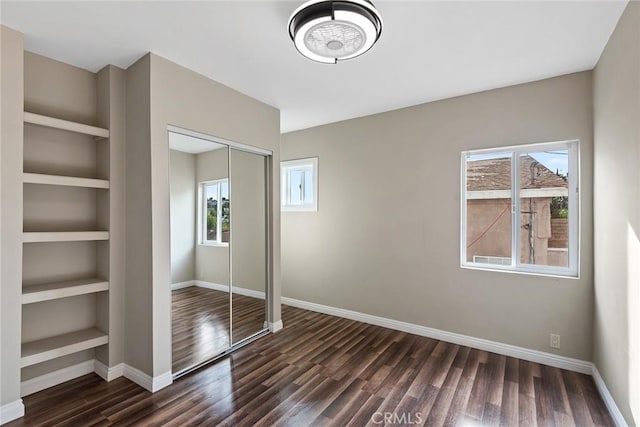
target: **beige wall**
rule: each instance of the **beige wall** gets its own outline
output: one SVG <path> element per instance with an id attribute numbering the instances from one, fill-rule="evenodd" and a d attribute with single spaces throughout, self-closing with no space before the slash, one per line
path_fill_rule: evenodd
<path id="1" fill-rule="evenodd" d="M 128 70 L 128 161 L 127 168 L 128 190 L 127 205 L 128 253 L 132 254 L 127 265 L 127 308 L 128 323 L 136 324 L 135 329 L 128 331 L 127 352 L 131 357 L 132 366 L 155 377 L 171 372 L 170 272 L 169 157 L 167 125 L 173 125 L 245 144 L 272 150 L 275 164 L 279 163 L 279 111 L 275 109 L 158 56 L 149 53 Z M 280 236 L 278 209 L 274 207 L 272 213 L 273 248 L 272 272 L 273 276 L 271 321 L 280 320 L 280 282 L 279 278 L 280 250 Z M 271 196 L 274 206 L 279 206 L 279 193 L 277 189 Z M 278 189 L 278 171 L 274 171 L 270 177 Z M 134 310 L 135 302 L 140 302 L 141 307 Z M 141 196 L 132 201 L 134 195 Z M 137 279 L 134 285 L 130 279 Z"/>
<path id="2" fill-rule="evenodd" d="M 153 375 L 162 374 L 171 370 L 170 295 L 168 284 L 170 277 L 169 243 L 167 229 L 169 225 L 168 208 L 168 155 L 167 126 L 173 125 L 245 144 L 272 150 L 276 164 L 279 160 L 279 111 L 158 56 L 151 54 L 151 148 L 151 171 L 153 270 L 153 333 L 154 353 Z M 279 221 L 273 219 L 274 272 L 279 264 Z M 273 320 L 279 320 L 279 280 L 274 280 L 273 316 Z M 275 203 L 279 203 L 277 190 L 273 196 Z M 277 182 L 277 172 L 273 178 Z"/>
<path id="3" fill-rule="evenodd" d="M 619 408 L 630 425 L 640 425 L 640 191 L 640 3 L 630 1 L 594 71 L 594 165 L 595 318 L 594 361 Z"/>
<path id="4" fill-rule="evenodd" d="M 22 181 L 21 176 L 23 151 L 21 142 L 23 137 L 23 38 L 21 34 L 0 25 L 0 87 L 1 95 L 0 122 L 0 192 L 0 229 L 1 233 L 0 260 L 0 347 L 0 406 L 20 400 L 20 372 L 21 306 L 18 302 L 21 298 L 22 262 Z"/>
<path id="5" fill-rule="evenodd" d="M 126 170 L 126 257 L 125 319 L 127 324 L 125 332 L 125 363 L 150 375 L 153 375 L 153 336 L 152 332 L 153 316 L 152 239 L 151 205 L 152 201 L 151 186 L 150 121 L 150 56 L 147 55 L 127 69 L 127 112 L 126 153 L 127 157 Z M 168 203 L 157 209 L 169 210 Z M 165 230 L 167 241 L 169 241 L 168 224 Z M 164 182 L 168 189 L 169 180 L 168 175 Z M 169 165 L 167 144 L 166 168 Z M 168 289 L 169 277 L 163 286 Z M 171 260 L 166 259 L 167 269 Z"/>
<path id="6" fill-rule="evenodd" d="M 469 95 L 282 135 L 282 160 L 319 156 L 319 208 L 317 213 L 282 212 L 282 275 L 284 296 L 347 309 L 590 361 L 592 354 L 593 265 L 592 260 L 592 72 L 582 72 L 541 81 Z M 465 150 L 569 139 L 581 139 L 581 257 L 580 280 L 460 269 L 460 153 Z M 562 335 L 562 348 L 556 351 L 548 346 L 550 332 Z"/>
<path id="7" fill-rule="evenodd" d="M 196 202 L 196 182 L 195 155 L 174 150 L 170 150 L 170 178 L 171 256 L 171 284 L 179 283 L 194 280 L 195 264 Z"/>
<path id="8" fill-rule="evenodd" d="M 196 181 L 199 182 L 217 180 L 228 178 L 229 162 L 228 156 L 229 158 L 228 148 L 226 147 L 196 155 L 196 166 L 197 170 Z"/>

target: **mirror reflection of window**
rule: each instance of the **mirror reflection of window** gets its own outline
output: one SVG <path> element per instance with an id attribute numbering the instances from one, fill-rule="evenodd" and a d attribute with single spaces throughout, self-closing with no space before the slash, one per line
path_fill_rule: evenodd
<path id="1" fill-rule="evenodd" d="M 218 185 L 205 185 L 206 214 L 206 230 L 205 241 L 210 242 L 217 242 L 217 218 L 218 196 Z"/>
<path id="2" fill-rule="evenodd" d="M 202 205 L 204 209 L 203 215 L 204 223 L 202 229 L 204 233 L 202 238 L 203 243 L 214 244 L 228 243 L 230 234 L 230 203 L 228 179 L 202 183 L 202 193 L 204 197 Z"/>

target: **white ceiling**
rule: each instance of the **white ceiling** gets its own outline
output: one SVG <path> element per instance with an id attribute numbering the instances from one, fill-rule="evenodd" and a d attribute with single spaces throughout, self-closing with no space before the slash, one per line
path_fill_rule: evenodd
<path id="1" fill-rule="evenodd" d="M 32 2 L 13 2 L 2 0 L 1 23 L 25 33 L 25 49 L 94 71 L 109 63 L 125 68 L 147 52 L 151 51 L 280 109 L 282 132 L 289 131 L 441 99 L 593 68 L 626 5 L 626 1 L 438 1 L 374 1 L 384 20 L 383 36 L 365 56 L 333 65 L 315 63 L 301 56 L 290 41 L 286 26 L 290 13 L 304 1 L 242 1 Z"/>

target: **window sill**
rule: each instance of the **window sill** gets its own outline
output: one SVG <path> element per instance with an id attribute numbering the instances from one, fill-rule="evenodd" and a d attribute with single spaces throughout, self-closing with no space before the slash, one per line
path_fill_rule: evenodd
<path id="1" fill-rule="evenodd" d="M 567 271 L 567 273 L 548 271 L 536 271 L 519 269 L 509 268 L 502 268 L 498 266 L 494 266 L 488 267 L 469 264 L 463 264 L 459 266 L 463 269 L 484 271 L 504 273 L 518 274 L 530 276 L 535 276 L 576 280 L 580 279 L 580 275 L 571 271 Z"/>
<path id="2" fill-rule="evenodd" d="M 317 207 L 312 205 L 308 205 L 304 206 L 281 206 L 281 212 L 317 212 Z"/>

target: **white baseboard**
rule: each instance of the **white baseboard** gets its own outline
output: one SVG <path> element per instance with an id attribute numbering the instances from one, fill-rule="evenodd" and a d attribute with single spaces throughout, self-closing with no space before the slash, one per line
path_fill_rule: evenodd
<path id="1" fill-rule="evenodd" d="M 151 391 L 153 387 L 153 381 L 151 377 L 145 373 L 139 370 L 128 365 L 124 365 L 124 376 L 128 379 L 149 391 Z"/>
<path id="2" fill-rule="evenodd" d="M 615 402 L 606 385 L 595 364 L 593 364 L 592 372 L 592 376 L 596 386 L 607 408 L 617 427 L 629 427 L 621 412 Z"/>
<path id="3" fill-rule="evenodd" d="M 153 393 L 171 384 L 173 379 L 170 371 L 155 377 L 152 377 L 137 369 L 128 365 L 124 365 L 124 376 L 133 382 Z"/>
<path id="4" fill-rule="evenodd" d="M 283 324 L 282 320 L 280 320 L 276 322 L 267 322 L 267 325 L 270 332 L 274 333 L 282 329 L 283 329 Z"/>
<path id="5" fill-rule="evenodd" d="M 173 382 L 173 376 L 171 370 L 153 378 L 152 387 L 151 392 L 154 393 L 172 384 Z"/>
<path id="6" fill-rule="evenodd" d="M 24 405 L 22 399 L 20 399 L 0 406 L 0 425 L 4 424 L 24 416 L 25 410 Z"/>
<path id="7" fill-rule="evenodd" d="M 108 367 L 104 364 L 98 361 L 99 360 L 94 360 L 94 372 L 106 381 L 109 382 L 124 375 L 124 368 L 125 364 L 121 363 L 112 367 Z"/>
<path id="8" fill-rule="evenodd" d="M 191 280 L 190 281 L 186 281 L 173 284 L 171 284 L 171 290 L 175 290 L 184 288 L 192 286 L 195 286 L 195 281 Z"/>
<path id="9" fill-rule="evenodd" d="M 94 359 L 83 362 L 61 369 L 21 382 L 21 397 L 26 396 L 62 383 L 79 377 L 94 372 Z"/>
<path id="10" fill-rule="evenodd" d="M 98 361 L 93 359 L 83 362 L 58 370 L 21 382 L 21 397 L 23 397 L 79 377 L 94 372 L 106 381 L 111 381 L 116 378 L 123 376 L 124 368 L 123 363 L 110 368 Z"/>
<path id="11" fill-rule="evenodd" d="M 216 283 L 197 280 L 193 281 L 194 286 L 209 289 L 225 292 L 229 292 L 229 286 Z"/>
<path id="12" fill-rule="evenodd" d="M 288 305 L 313 311 L 345 318 L 405 332 L 469 347 L 556 367 L 586 374 L 592 374 L 592 363 L 590 362 L 502 343 L 414 324 L 344 309 L 283 297 L 282 303 Z"/>
<path id="13" fill-rule="evenodd" d="M 26 396 L 87 374 L 94 372 L 106 381 L 111 381 L 119 377 L 124 376 L 135 383 L 149 391 L 154 392 L 172 384 L 172 378 L 171 371 L 153 378 L 141 371 L 128 365 L 121 363 L 112 367 L 108 367 L 99 361 L 93 359 L 75 365 L 39 376 L 21 383 L 21 397 Z"/>
<path id="14" fill-rule="evenodd" d="M 250 289 L 236 286 L 233 286 L 233 293 L 260 299 L 265 299 L 265 292 Z M 195 286 L 210 289 L 216 290 L 224 292 L 229 292 L 229 286 L 210 282 L 196 280 L 194 282 Z"/>

